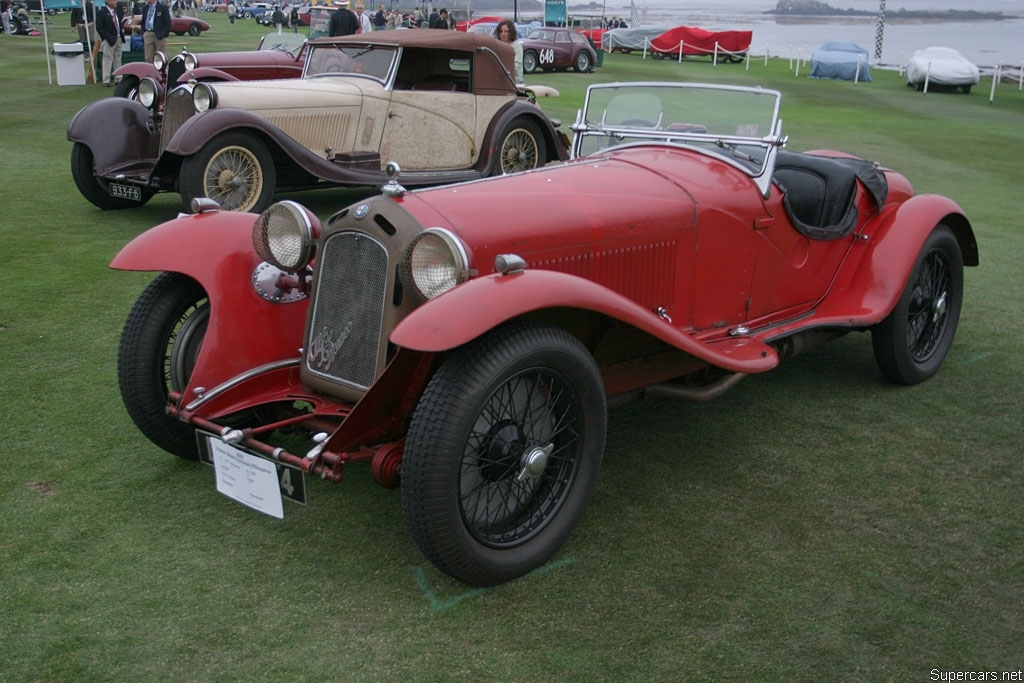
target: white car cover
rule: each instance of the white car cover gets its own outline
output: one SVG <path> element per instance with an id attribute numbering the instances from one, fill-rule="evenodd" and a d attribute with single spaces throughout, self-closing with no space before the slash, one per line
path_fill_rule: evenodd
<path id="1" fill-rule="evenodd" d="M 908 83 L 916 85 L 924 83 L 927 76 L 929 83 L 950 86 L 969 86 L 977 84 L 980 79 L 980 73 L 978 67 L 952 48 L 940 47 L 931 47 L 913 52 L 907 66 L 907 77 Z"/>

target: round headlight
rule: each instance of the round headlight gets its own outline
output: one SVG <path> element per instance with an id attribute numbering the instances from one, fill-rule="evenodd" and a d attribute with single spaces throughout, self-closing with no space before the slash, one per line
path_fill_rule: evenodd
<path id="1" fill-rule="evenodd" d="M 186 71 L 191 71 L 198 67 L 198 60 L 195 54 L 189 53 L 184 53 L 183 58 L 184 66 Z"/>
<path id="2" fill-rule="evenodd" d="M 154 68 L 159 71 L 163 71 L 167 63 L 166 57 L 163 52 L 157 51 L 154 55 L 153 64 Z"/>
<path id="3" fill-rule="evenodd" d="M 207 84 L 198 83 L 193 91 L 193 102 L 194 108 L 197 113 L 201 113 L 216 106 L 216 97 L 214 92 Z"/>
<path id="4" fill-rule="evenodd" d="M 142 79 L 138 87 L 138 100 L 144 106 L 151 109 L 155 107 L 160 99 L 161 87 L 153 78 L 147 77 Z"/>
<path id="5" fill-rule="evenodd" d="M 418 294 L 425 299 L 431 299 L 450 290 L 465 280 L 468 273 L 468 259 L 462 243 L 451 233 L 441 228 L 430 228 L 415 238 L 408 251 L 406 268 L 412 283 Z"/>
<path id="6" fill-rule="evenodd" d="M 319 218 L 294 201 L 283 201 L 275 204 L 259 215 L 255 223 L 253 233 L 253 246 L 259 257 L 285 271 L 296 272 L 305 267 L 312 259 L 320 229 Z"/>

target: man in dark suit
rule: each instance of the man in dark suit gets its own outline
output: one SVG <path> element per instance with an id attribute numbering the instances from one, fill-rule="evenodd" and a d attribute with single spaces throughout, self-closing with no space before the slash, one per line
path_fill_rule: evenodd
<path id="1" fill-rule="evenodd" d="M 147 62 L 152 63 L 156 52 L 164 52 L 166 48 L 166 40 L 171 30 L 171 14 L 168 6 L 156 0 L 147 0 L 147 4 L 143 9 L 141 23 L 141 28 L 143 33 L 144 55 Z"/>
<path id="2" fill-rule="evenodd" d="M 350 35 L 357 33 L 360 27 L 359 21 L 354 12 L 344 7 L 339 7 L 332 15 L 329 24 L 329 35 L 332 37 Z"/>
<path id="3" fill-rule="evenodd" d="M 103 56 L 101 73 L 104 86 L 108 87 L 111 85 L 113 72 L 120 68 L 122 59 L 122 51 L 124 36 L 122 23 L 123 19 L 117 0 L 106 0 L 106 6 L 96 12 L 96 30 L 101 40 L 101 47 Z"/>

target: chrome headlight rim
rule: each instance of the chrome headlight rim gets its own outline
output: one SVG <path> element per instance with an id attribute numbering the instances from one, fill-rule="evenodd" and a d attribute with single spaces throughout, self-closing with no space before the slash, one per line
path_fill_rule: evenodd
<path id="1" fill-rule="evenodd" d="M 306 268 L 313 259 L 320 230 L 319 222 L 315 215 L 296 202 L 289 200 L 274 203 L 258 216 L 253 227 L 253 247 L 260 258 L 284 271 L 296 273 Z"/>
<path id="2" fill-rule="evenodd" d="M 155 109 L 161 100 L 163 87 L 156 80 L 150 77 L 145 77 L 140 81 L 137 92 L 137 97 L 139 102 L 148 109 Z"/>
<path id="3" fill-rule="evenodd" d="M 217 107 L 217 100 L 216 91 L 206 83 L 197 83 L 192 93 L 193 108 L 198 114 Z"/>
<path id="4" fill-rule="evenodd" d="M 191 71 L 195 69 L 200 65 L 197 56 L 193 53 L 186 52 L 181 55 L 185 71 Z"/>
<path id="5" fill-rule="evenodd" d="M 447 229 L 439 227 L 432 227 L 426 229 L 414 238 L 407 249 L 404 270 L 408 277 L 408 282 L 421 299 L 430 300 L 449 291 L 468 279 L 469 273 L 469 257 L 464 245 L 456 235 Z"/>
<path id="6" fill-rule="evenodd" d="M 154 68 L 162 73 L 167 65 L 168 61 L 165 54 L 161 51 L 156 51 L 154 55 L 153 64 Z"/>

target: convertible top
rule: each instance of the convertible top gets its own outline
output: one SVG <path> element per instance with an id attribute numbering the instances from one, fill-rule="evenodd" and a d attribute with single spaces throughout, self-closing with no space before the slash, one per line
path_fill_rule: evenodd
<path id="1" fill-rule="evenodd" d="M 425 30 L 397 30 L 355 34 L 341 37 L 318 38 L 309 42 L 312 46 L 336 44 L 385 46 L 436 51 L 456 51 L 474 54 L 473 78 L 475 94 L 512 94 L 516 92 L 513 80 L 505 73 L 514 74 L 514 53 L 511 46 L 486 35 L 447 31 Z"/>

